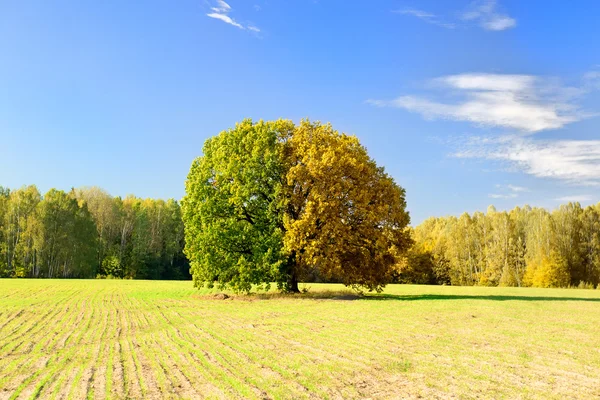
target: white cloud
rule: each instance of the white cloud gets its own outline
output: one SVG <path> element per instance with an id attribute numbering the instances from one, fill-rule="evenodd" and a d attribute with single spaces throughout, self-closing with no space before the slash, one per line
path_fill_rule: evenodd
<path id="1" fill-rule="evenodd" d="M 514 192 L 528 192 L 531 191 L 527 188 L 519 186 L 517 186 L 509 184 L 508 186 L 507 184 L 507 188 Z"/>
<path id="2" fill-rule="evenodd" d="M 522 92 L 530 89 L 535 84 L 536 78 L 529 75 L 491 74 L 478 73 L 468 73 L 464 74 L 452 75 L 439 78 L 433 81 L 452 88 L 468 90 L 481 90 L 507 92 Z"/>
<path id="3" fill-rule="evenodd" d="M 488 30 L 499 31 L 511 28 L 516 26 L 516 20 L 512 18 L 508 17 L 501 16 L 497 16 L 489 20 L 481 22 L 483 27 Z"/>
<path id="4" fill-rule="evenodd" d="M 438 16 L 432 13 L 426 11 L 415 9 L 403 9 L 394 11 L 392 12 L 405 15 L 410 15 L 420 19 L 428 23 L 450 29 L 454 29 L 457 25 L 453 23 L 448 23 L 440 20 Z"/>
<path id="5" fill-rule="evenodd" d="M 580 186 L 600 186 L 600 140 L 537 140 L 532 138 L 516 136 L 504 136 L 497 138 L 490 138 L 472 137 L 460 146 L 459 150 L 453 154 L 455 157 L 494 160 L 507 163 L 511 168 L 522 171 L 527 174 L 540 178 L 549 178 Z"/>
<path id="6" fill-rule="evenodd" d="M 509 16 L 501 14 L 496 11 L 496 0 L 481 0 L 473 3 L 467 12 L 465 12 L 460 16 L 463 21 L 474 21 L 481 27 L 487 30 L 494 31 L 502 31 L 516 26 L 516 20 Z M 456 23 L 445 22 L 437 15 L 430 12 L 418 9 L 407 8 L 405 9 L 392 11 L 396 13 L 413 16 L 431 24 L 437 25 L 446 28 L 453 29 L 460 25 Z"/>
<path id="7" fill-rule="evenodd" d="M 216 0 L 216 7 L 212 7 L 211 9 L 216 12 L 219 13 L 226 13 L 230 11 L 231 10 L 231 6 L 229 4 L 222 0 Z"/>
<path id="8" fill-rule="evenodd" d="M 213 18 L 221 20 L 229 24 L 244 30 L 244 27 L 240 24 L 236 22 L 231 18 L 225 14 L 215 13 L 210 13 L 206 16 Z"/>
<path id="9" fill-rule="evenodd" d="M 496 184 L 496 188 L 505 193 L 495 193 L 487 195 L 491 198 L 500 199 L 511 199 L 519 197 L 519 193 L 525 192 L 529 192 L 529 189 L 525 188 L 526 187 L 517 186 L 509 184 L 508 185 L 504 185 Z"/>
<path id="10" fill-rule="evenodd" d="M 589 195 L 575 195 L 571 196 L 566 196 L 553 199 L 558 202 L 562 202 L 566 203 L 571 202 L 577 202 L 581 203 L 590 202 L 592 201 L 592 197 Z"/>
<path id="11" fill-rule="evenodd" d="M 485 126 L 509 128 L 531 133 L 551 129 L 556 129 L 590 116 L 581 112 L 572 102 L 574 95 L 580 92 L 574 88 L 562 87 L 552 84 L 534 76 L 472 73 L 441 77 L 431 81 L 437 86 L 450 90 L 449 95 L 458 95 L 459 99 L 451 103 L 439 102 L 416 96 L 401 96 L 391 101 L 379 100 L 367 100 L 369 104 L 381 107 L 387 106 L 400 108 L 419 113 L 428 118 L 444 118 L 459 121 L 465 121 Z"/>
<path id="12" fill-rule="evenodd" d="M 255 26 L 249 25 L 245 27 L 245 26 L 239 23 L 229 16 L 229 14 L 232 10 L 231 6 L 223 0 L 216 0 L 214 4 L 215 4 L 211 9 L 213 12 L 206 14 L 208 17 L 220 20 L 224 22 L 240 29 L 244 30 L 246 29 L 257 33 L 261 30 Z"/>
<path id="13" fill-rule="evenodd" d="M 488 197 L 496 199 L 510 199 L 518 197 L 518 195 L 514 193 L 511 193 L 507 194 L 489 194 Z"/>
<path id="14" fill-rule="evenodd" d="M 516 20 L 509 16 L 498 13 L 496 9 L 497 4 L 496 0 L 485 0 L 473 3 L 470 9 L 462 15 L 462 19 L 464 20 L 477 22 L 483 29 L 494 31 L 500 31 L 511 28 L 516 27 Z"/>

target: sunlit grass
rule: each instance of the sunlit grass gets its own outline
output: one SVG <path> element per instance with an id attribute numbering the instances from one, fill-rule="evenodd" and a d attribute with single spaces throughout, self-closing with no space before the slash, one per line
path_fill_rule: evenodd
<path id="1" fill-rule="evenodd" d="M 382 294 L 357 295 L 340 285 L 309 284 L 307 294 L 283 295 L 274 291 L 264 294 L 234 295 L 224 301 L 213 298 L 216 290 L 195 290 L 190 282 L 62 280 L 0 280 L 0 398 L 292 398 L 557 398 L 592 398 L 600 396 L 600 290 L 416 286 L 392 285 Z"/>

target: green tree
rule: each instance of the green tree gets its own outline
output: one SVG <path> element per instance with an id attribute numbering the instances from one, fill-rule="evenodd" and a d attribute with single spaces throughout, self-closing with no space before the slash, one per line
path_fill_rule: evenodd
<path id="1" fill-rule="evenodd" d="M 96 226 L 84 202 L 78 203 L 73 192 L 69 194 L 52 188 L 38 205 L 38 218 L 35 225 L 34 236 L 34 245 L 38 256 L 32 272 L 34 276 L 53 277 L 79 277 L 83 278 L 95 276 L 96 239 Z"/>
<path id="2" fill-rule="evenodd" d="M 8 248 L 8 241 L 6 237 L 6 229 L 7 231 L 6 222 L 6 217 L 9 201 L 10 191 L 0 186 L 0 277 L 5 277 L 10 276 L 9 257 L 10 259 Z"/>
<path id="3" fill-rule="evenodd" d="M 97 248 L 96 267 L 101 273 L 103 270 L 103 265 L 111 265 L 110 274 L 118 274 L 119 268 L 114 266 L 115 246 L 119 233 L 118 223 L 119 217 L 118 208 L 112 197 L 107 192 L 100 188 L 96 187 L 76 189 L 75 194 L 77 199 L 85 202 L 89 211 L 93 218 L 97 228 L 98 245 Z M 104 262 L 105 258 L 109 261 Z"/>
<path id="4" fill-rule="evenodd" d="M 231 129 L 205 141 L 202 155 L 193 162 L 186 183 L 186 195 L 182 202 L 186 241 L 185 252 L 190 262 L 194 285 L 212 287 L 216 282 L 219 287 L 229 287 L 237 291 L 248 291 L 254 286 L 276 281 L 282 289 L 287 280 L 287 258 L 283 251 L 283 210 L 285 203 L 282 194 L 285 176 L 284 159 L 285 145 L 294 127 L 290 121 L 259 122 L 255 124 L 250 120 L 245 120 Z"/>

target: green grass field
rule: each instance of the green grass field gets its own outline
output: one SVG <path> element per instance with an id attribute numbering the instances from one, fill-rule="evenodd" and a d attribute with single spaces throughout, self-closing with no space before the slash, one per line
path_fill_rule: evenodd
<path id="1" fill-rule="evenodd" d="M 596 398 L 600 396 L 600 291 L 589 290 L 411 286 L 392 285 L 383 294 L 353 300 L 326 291 L 343 291 L 343 286 L 310 284 L 310 296 L 255 295 L 216 300 L 209 291 L 193 290 L 191 282 L 71 280 L 0 280 L 0 398 L 314 398 Z"/>

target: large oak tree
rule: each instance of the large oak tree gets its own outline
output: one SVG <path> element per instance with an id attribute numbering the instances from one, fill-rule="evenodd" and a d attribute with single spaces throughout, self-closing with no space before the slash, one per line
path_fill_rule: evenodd
<path id="1" fill-rule="evenodd" d="M 251 291 L 252 285 L 267 286 L 275 281 L 280 289 L 298 292 L 298 282 L 316 274 L 322 278 L 340 281 L 350 286 L 379 290 L 390 280 L 393 267 L 411 243 L 406 227 L 409 223 L 404 191 L 369 156 L 356 137 L 338 133 L 330 125 L 303 121 L 297 126 L 286 120 L 253 123 L 250 119 L 206 141 L 202 155 L 193 162 L 186 184 L 186 195 L 182 203 L 186 240 L 186 251 L 196 286 L 228 287 L 236 291 Z"/>

